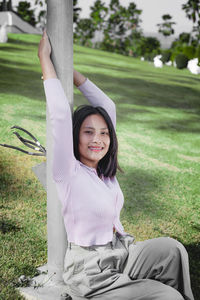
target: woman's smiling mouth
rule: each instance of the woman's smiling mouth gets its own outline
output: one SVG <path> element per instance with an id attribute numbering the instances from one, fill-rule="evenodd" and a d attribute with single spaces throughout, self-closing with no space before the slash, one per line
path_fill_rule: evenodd
<path id="1" fill-rule="evenodd" d="M 102 147 L 87 147 L 92 151 L 99 152 L 100 151 L 104 148 Z"/>

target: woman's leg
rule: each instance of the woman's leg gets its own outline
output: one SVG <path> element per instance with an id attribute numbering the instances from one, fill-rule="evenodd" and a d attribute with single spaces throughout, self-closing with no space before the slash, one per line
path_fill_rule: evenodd
<path id="1" fill-rule="evenodd" d="M 96 274 L 93 275 L 93 279 L 97 278 L 93 281 L 91 293 L 88 293 L 85 297 L 86 299 L 119 300 L 183 300 L 183 297 L 176 289 L 157 280 L 147 279 L 136 279 L 132 280 L 130 276 L 123 272 L 124 268 L 124 264 L 126 263 L 129 252 L 128 250 L 130 245 L 133 243 L 133 238 L 130 236 L 126 236 L 121 239 L 115 238 L 113 240 L 113 249 L 103 249 L 97 257 L 97 261 L 101 271 L 96 278 Z M 89 260 L 89 265 L 85 266 L 85 270 L 88 274 L 89 269 L 88 268 L 90 264 L 90 272 L 96 270 L 91 266 L 96 264 L 91 264 L 92 260 Z M 114 274 L 117 275 L 115 281 L 109 280 L 108 274 L 112 280 Z M 135 257 L 135 262 L 131 260 L 132 267 L 137 261 L 137 257 Z M 75 298 L 72 300 L 80 300 Z"/>
<path id="2" fill-rule="evenodd" d="M 135 243 L 129 246 L 129 254 L 128 258 L 124 267 L 123 273 L 128 275 L 132 280 L 143 279 L 153 279 L 172 287 L 177 290 L 188 300 L 194 300 L 191 288 L 190 281 L 189 271 L 188 256 L 186 251 L 183 245 L 174 239 L 165 237 L 162 237 Z"/>
<path id="3" fill-rule="evenodd" d="M 181 294 L 177 290 L 158 281 L 153 280 L 149 279 L 141 279 L 132 281 L 127 279 L 125 274 L 121 274 L 121 276 L 116 282 L 112 284 L 107 291 L 99 291 L 99 294 L 93 296 L 88 299 L 103 300 L 184 300 Z M 80 300 L 76 298 L 72 300 Z"/>
<path id="4" fill-rule="evenodd" d="M 118 238 L 114 237 L 113 242 L 113 247 L 108 246 L 102 249 L 98 247 L 89 251 L 77 248 L 76 253 L 73 250 L 73 255 L 67 256 L 66 272 L 64 276 L 65 281 L 69 288 L 69 293 L 74 300 L 90 299 L 115 300 L 183 300 L 180 288 L 182 282 L 182 291 L 186 290 L 187 300 L 193 300 L 190 284 L 187 285 L 187 278 L 185 279 L 187 272 L 184 261 L 182 263 L 183 267 L 177 265 L 184 259 L 181 258 L 185 251 L 183 246 L 179 243 L 172 239 L 164 238 L 155 239 L 137 243 L 135 246 L 133 243 L 133 238 L 127 236 L 123 237 L 121 236 Z M 176 277 L 186 270 L 184 278 L 180 280 Z M 178 255 L 177 246 L 182 253 Z M 185 260 L 187 262 L 187 257 Z"/>

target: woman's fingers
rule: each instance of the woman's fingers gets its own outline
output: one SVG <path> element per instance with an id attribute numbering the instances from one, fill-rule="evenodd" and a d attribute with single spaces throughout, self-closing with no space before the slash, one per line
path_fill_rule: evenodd
<path id="1" fill-rule="evenodd" d="M 47 36 L 47 32 L 45 27 L 44 29 L 43 34 L 43 36 Z"/>

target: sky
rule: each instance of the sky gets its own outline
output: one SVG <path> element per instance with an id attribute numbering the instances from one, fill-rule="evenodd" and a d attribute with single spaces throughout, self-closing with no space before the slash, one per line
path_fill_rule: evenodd
<path id="1" fill-rule="evenodd" d="M 184 5 L 188 0 L 120 0 L 121 5 L 127 7 L 130 2 L 135 2 L 138 9 L 142 9 L 142 13 L 141 17 L 142 21 L 141 26 L 144 32 L 153 33 L 157 33 L 159 28 L 155 25 L 162 22 L 162 18 L 161 18 L 163 14 L 169 14 L 173 17 L 173 21 L 177 23 L 174 27 L 175 31 L 175 36 L 178 36 L 182 32 L 190 32 L 192 28 L 192 21 L 188 20 L 185 13 L 181 8 L 183 3 Z M 78 5 L 82 8 L 81 15 L 80 13 L 81 18 L 88 17 L 90 12 L 90 6 L 92 6 L 95 0 L 78 0 Z M 102 0 L 107 7 L 111 0 Z M 13 7 L 20 1 L 18 0 L 13 0 Z M 34 3 L 36 0 L 31 0 L 28 2 Z"/>

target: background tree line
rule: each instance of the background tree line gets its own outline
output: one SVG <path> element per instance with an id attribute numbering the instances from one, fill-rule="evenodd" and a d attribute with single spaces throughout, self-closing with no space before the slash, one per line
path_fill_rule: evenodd
<path id="1" fill-rule="evenodd" d="M 185 12 L 187 17 L 193 22 L 193 29 L 191 33 L 182 32 L 179 36 L 172 44 L 170 48 L 166 50 L 162 50 L 159 40 L 154 37 L 145 37 L 140 26 L 141 22 L 140 18 L 142 10 L 137 8 L 135 2 L 130 2 L 127 8 L 122 5 L 119 0 L 111 0 L 108 6 L 101 0 L 96 0 L 90 8 L 90 14 L 88 18 L 80 18 L 81 9 L 78 5 L 78 0 L 73 0 L 74 8 L 74 42 L 81 45 L 118 53 L 135 57 L 143 56 L 146 59 L 152 61 L 157 54 L 162 54 L 163 63 L 170 60 L 174 61 L 177 55 L 182 55 L 184 60 L 188 60 L 196 57 L 200 58 L 200 0 L 189 0 L 181 6 Z M 41 7 L 40 12 L 36 18 L 35 9 L 31 9 L 31 4 L 27 1 L 20 1 L 15 11 L 20 17 L 34 26 L 45 27 L 46 11 L 44 7 L 46 0 L 35 0 L 35 4 Z M 165 14 L 162 17 L 162 23 L 158 24 L 158 32 L 162 34 L 166 37 L 176 33 L 173 27 L 176 23 L 172 20 L 172 16 Z M 12 0 L 4 0 L 0 2 L 0 10 L 13 10 L 12 5 Z M 94 42 L 95 34 L 99 32 L 102 34 L 102 41 L 98 42 Z"/>

